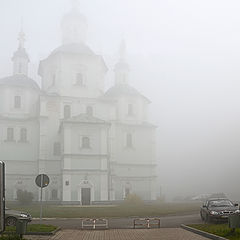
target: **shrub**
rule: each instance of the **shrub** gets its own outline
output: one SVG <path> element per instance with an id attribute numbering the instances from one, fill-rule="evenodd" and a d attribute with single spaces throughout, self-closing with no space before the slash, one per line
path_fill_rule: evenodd
<path id="1" fill-rule="evenodd" d="M 0 237 L 0 240 L 22 240 L 20 239 L 25 240 L 21 238 L 20 237 L 20 236 L 13 234 L 7 234 L 9 235 L 4 235 Z"/>
<path id="2" fill-rule="evenodd" d="M 141 205 L 143 204 L 143 200 L 136 194 L 128 194 L 126 198 L 124 200 L 124 204 L 131 205 Z"/>
<path id="3" fill-rule="evenodd" d="M 18 190 L 17 193 L 17 200 L 18 200 L 20 204 L 24 205 L 28 205 L 28 204 L 32 203 L 32 201 L 34 197 L 33 198 L 33 193 L 31 192 L 25 191 L 27 190 L 21 191 L 23 190 Z"/>

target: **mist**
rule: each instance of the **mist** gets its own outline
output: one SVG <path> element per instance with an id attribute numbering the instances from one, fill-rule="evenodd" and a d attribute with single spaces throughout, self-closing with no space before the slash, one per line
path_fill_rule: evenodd
<path id="1" fill-rule="evenodd" d="M 240 5 L 238 1 L 208 0 L 197 1 L 185 0 L 181 1 L 173 0 L 158 1 L 154 0 L 113 0 L 89 1 L 81 0 L 79 10 L 86 18 L 88 23 L 87 44 L 95 53 L 102 55 L 108 69 L 105 79 L 105 91 L 114 85 L 114 67 L 119 57 L 118 49 L 123 38 L 127 44 L 126 60 L 130 68 L 129 84 L 150 100 L 150 122 L 157 126 L 157 142 L 156 146 L 158 169 L 158 185 L 166 199 L 171 200 L 178 196 L 184 197 L 207 193 L 223 192 L 232 199 L 239 200 L 240 194 L 237 184 L 239 180 L 240 136 L 240 46 L 240 18 L 239 11 Z M 41 86 L 41 79 L 38 73 L 39 62 L 48 57 L 53 50 L 61 45 L 61 34 L 60 25 L 62 17 L 71 9 L 71 1 L 65 0 L 38 1 L 26 0 L 0 0 L 0 28 L 1 32 L 0 45 L 0 78 L 12 75 L 12 65 L 11 58 L 18 45 L 18 34 L 22 27 L 26 37 L 25 47 L 30 59 L 29 68 L 29 76 Z"/>

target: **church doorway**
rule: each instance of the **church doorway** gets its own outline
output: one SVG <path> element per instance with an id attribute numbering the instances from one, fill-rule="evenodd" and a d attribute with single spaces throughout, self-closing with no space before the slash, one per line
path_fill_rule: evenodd
<path id="1" fill-rule="evenodd" d="M 91 188 L 81 188 L 81 199 L 82 205 L 90 205 L 91 201 Z"/>
<path id="2" fill-rule="evenodd" d="M 82 180 L 80 184 L 77 186 L 79 186 L 78 195 L 78 199 L 81 205 L 91 205 L 92 201 L 94 201 L 94 187 L 90 180 L 84 179 L 86 180 Z"/>

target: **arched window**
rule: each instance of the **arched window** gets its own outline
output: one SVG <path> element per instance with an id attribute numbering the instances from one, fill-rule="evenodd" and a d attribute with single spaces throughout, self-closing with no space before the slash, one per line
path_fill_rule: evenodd
<path id="1" fill-rule="evenodd" d="M 25 128 L 21 128 L 20 133 L 20 141 L 22 142 L 26 142 L 27 140 L 27 129 Z"/>
<path id="2" fill-rule="evenodd" d="M 83 137 L 82 140 L 82 148 L 90 148 L 90 141 L 89 137 Z"/>
<path id="3" fill-rule="evenodd" d="M 20 62 L 18 65 L 18 73 L 21 74 L 22 72 L 22 64 Z"/>
<path id="4" fill-rule="evenodd" d="M 7 141 L 14 141 L 14 129 L 12 128 L 7 128 Z"/>
<path id="5" fill-rule="evenodd" d="M 87 106 L 86 110 L 86 114 L 90 116 L 94 115 L 93 114 L 93 110 L 92 106 Z"/>
<path id="6" fill-rule="evenodd" d="M 56 80 L 56 74 L 53 74 L 52 77 L 52 86 L 55 86 Z"/>
<path id="7" fill-rule="evenodd" d="M 14 99 L 14 108 L 18 108 L 17 109 L 21 108 L 21 96 L 15 96 Z"/>
<path id="8" fill-rule="evenodd" d="M 129 132 L 126 136 L 126 147 L 131 148 L 133 146 L 132 139 L 132 134 L 130 133 Z"/>
<path id="9" fill-rule="evenodd" d="M 83 76 L 82 73 L 77 73 L 76 76 L 76 85 L 83 86 L 84 84 L 83 80 Z"/>
<path id="10" fill-rule="evenodd" d="M 122 73 L 121 75 L 122 79 L 122 83 L 126 83 L 127 78 L 125 73 Z"/>
<path id="11" fill-rule="evenodd" d="M 65 105 L 64 108 L 64 118 L 66 119 L 71 117 L 71 106 L 69 105 Z"/>

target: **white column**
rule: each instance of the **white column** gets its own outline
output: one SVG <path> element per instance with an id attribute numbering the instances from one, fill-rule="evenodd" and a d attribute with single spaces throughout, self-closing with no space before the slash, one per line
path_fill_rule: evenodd
<path id="1" fill-rule="evenodd" d="M 104 174 L 103 176 L 103 174 L 100 176 L 101 180 L 101 200 L 104 201 L 104 200 L 108 200 L 108 178 L 107 174 Z"/>

